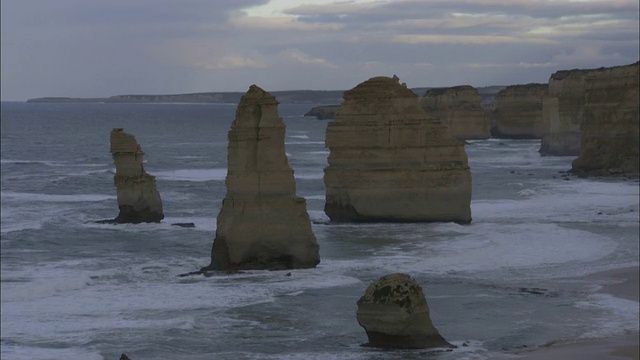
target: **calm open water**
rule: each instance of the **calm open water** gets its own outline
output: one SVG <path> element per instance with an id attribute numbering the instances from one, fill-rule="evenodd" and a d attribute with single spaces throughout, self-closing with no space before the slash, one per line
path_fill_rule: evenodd
<path id="1" fill-rule="evenodd" d="M 286 144 L 290 164 L 295 171 L 298 195 L 305 197 L 321 253 L 321 264 L 315 269 L 287 271 L 250 271 L 236 275 L 176 277 L 208 264 L 218 214 L 225 191 L 227 132 L 235 114 L 236 105 L 128 104 L 42 104 L 2 102 L 1 113 L 1 359 L 118 359 L 122 352 L 135 359 L 484 359 L 509 358 L 508 351 L 541 346 L 549 342 L 614 335 L 638 330 L 638 303 L 596 292 L 601 284 L 586 281 L 583 274 L 638 264 L 638 181 L 570 178 L 567 182 L 559 171 L 569 170 L 572 157 L 539 157 L 537 140 L 496 140 L 470 141 L 466 146 L 473 177 L 472 224 L 328 224 L 324 212 L 324 186 L 322 178 L 328 152 L 324 147 L 324 134 L 327 122 L 301 116 L 313 105 L 279 105 L 279 112 L 287 125 Z M 356 302 L 371 281 L 394 271 L 411 274 L 425 289 L 434 324 L 445 338 L 460 347 L 451 352 L 383 351 L 359 346 L 367 341 L 365 331 L 355 321 Z M 145 170 L 156 177 L 166 216 L 161 224 L 121 225 L 95 224 L 96 220 L 116 217 L 118 211 L 113 181 L 114 167 L 109 150 L 109 133 L 118 126 L 135 135 L 145 154 Z M 175 222 L 194 222 L 194 229 L 171 226 Z"/>

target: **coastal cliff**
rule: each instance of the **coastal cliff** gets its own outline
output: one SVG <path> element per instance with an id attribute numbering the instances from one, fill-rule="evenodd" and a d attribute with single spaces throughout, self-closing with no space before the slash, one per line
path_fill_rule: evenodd
<path id="1" fill-rule="evenodd" d="M 481 105 L 481 98 L 477 89 L 468 85 L 459 86 L 444 88 L 436 88 L 428 90 L 420 102 L 421 106 L 427 115 L 439 118 L 448 128 L 451 135 L 461 140 L 472 139 L 486 139 L 491 136 L 489 119 L 485 111 Z"/>
<path id="2" fill-rule="evenodd" d="M 585 76 L 590 70 L 562 70 L 551 75 L 548 85 L 548 93 L 543 102 L 543 133 L 541 147 L 539 151 L 542 155 L 555 156 L 576 156 L 580 154 L 580 127 L 583 117 L 586 85 Z"/>
<path id="3" fill-rule="evenodd" d="M 463 142 L 450 135 L 445 125 L 436 118 L 428 117 L 422 109 L 416 95 L 396 78 L 382 77 L 373 77 L 344 93 L 344 101 L 334 121 L 328 123 L 325 145 L 330 151 L 324 177 L 326 188 L 325 212 L 332 221 L 345 221 L 368 222 L 375 221 L 416 222 L 454 221 L 468 224 L 471 220 L 470 200 L 471 196 L 471 175 Z"/>
<path id="4" fill-rule="evenodd" d="M 543 134 L 543 120 L 542 116 L 543 100 L 547 92 L 548 84 L 533 84 L 515 85 L 509 86 L 499 92 L 496 97 L 496 104 L 495 108 L 491 114 L 491 135 L 500 138 L 512 138 L 516 139 L 537 138 L 541 138 Z"/>
<path id="5" fill-rule="evenodd" d="M 640 103 L 639 98 L 640 78 L 638 61 L 634 64 L 595 70 L 585 73 L 582 79 L 585 87 L 584 98 L 583 116 L 580 128 L 581 134 L 581 154 L 572 162 L 572 171 L 579 174 L 600 176 L 617 175 L 625 175 L 638 176 L 639 170 L 639 111 Z"/>

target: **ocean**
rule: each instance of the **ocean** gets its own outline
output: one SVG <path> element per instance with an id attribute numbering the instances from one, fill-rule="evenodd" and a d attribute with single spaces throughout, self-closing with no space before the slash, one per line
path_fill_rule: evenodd
<path id="1" fill-rule="evenodd" d="M 550 343 L 611 336 L 638 330 L 638 303 L 598 292 L 601 284 L 584 277 L 595 272 L 639 265 L 639 183 L 635 180 L 567 177 L 573 157 L 541 157 L 537 152 L 541 141 L 496 139 L 468 141 L 466 147 L 473 178 L 472 223 L 362 224 L 330 224 L 324 212 L 323 172 L 328 154 L 323 142 L 327 121 L 302 116 L 312 105 L 281 104 L 278 111 L 287 125 L 286 150 L 297 181 L 297 195 L 307 198 L 307 207 L 320 248 L 321 262 L 316 269 L 281 271 L 245 271 L 240 274 L 178 277 L 209 264 L 218 213 L 225 193 L 227 134 L 236 111 L 236 104 L 59 104 L 2 102 L 1 111 L 1 359 L 117 359 L 124 352 L 133 360 L 155 359 L 508 359 L 513 351 L 536 348 Z M 356 303 L 372 280 L 393 272 L 404 272 L 415 278 L 425 291 L 434 325 L 447 340 L 459 347 L 453 351 L 381 350 L 360 346 L 368 341 L 364 330 L 356 323 Z M 108 148 L 111 128 L 122 128 L 136 137 L 145 154 L 145 170 L 156 178 L 166 217 L 160 224 L 99 224 L 95 221 L 114 218 L 118 213 L 113 177 L 115 168 Z M 171 223 L 194 222 L 195 228 L 172 227 Z"/>

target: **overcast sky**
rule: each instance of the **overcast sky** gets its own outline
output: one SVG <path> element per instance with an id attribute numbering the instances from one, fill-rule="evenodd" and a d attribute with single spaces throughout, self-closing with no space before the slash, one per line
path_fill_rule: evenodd
<path id="1" fill-rule="evenodd" d="M 507 85 L 533 82 L 544 83 L 556 70 L 621 65 L 637 62 L 639 55 L 639 0 L 354 0 L 350 1 L 314 0 L 1 0 L 1 100 L 20 100 L 46 96 L 101 97 L 122 94 L 162 94 L 215 91 L 246 91 L 253 82 L 268 91 L 301 89 L 334 90 L 348 89 L 373 76 L 396 75 L 410 87 Z"/>

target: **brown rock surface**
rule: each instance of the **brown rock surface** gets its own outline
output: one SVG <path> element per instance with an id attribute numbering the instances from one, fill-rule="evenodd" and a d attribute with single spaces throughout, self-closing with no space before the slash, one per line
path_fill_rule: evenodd
<path id="1" fill-rule="evenodd" d="M 110 150 L 116 166 L 114 180 L 117 190 L 117 199 L 120 212 L 114 221 L 120 223 L 160 222 L 164 217 L 161 199 L 156 187 L 155 178 L 144 171 L 142 163 L 144 154 L 134 136 L 126 133 L 120 128 L 111 130 L 110 141 Z"/>
<path id="2" fill-rule="evenodd" d="M 526 84 L 524 85 L 515 85 L 509 86 L 499 92 L 496 98 L 496 106 L 494 110 L 491 114 L 492 129 L 491 130 L 492 136 L 502 138 L 513 138 L 517 139 L 530 138 L 541 138 L 543 134 L 543 118 L 542 116 L 543 100 L 547 92 L 548 84 Z"/>
<path id="3" fill-rule="evenodd" d="M 485 111 L 481 105 L 481 99 L 477 89 L 468 85 L 445 88 L 436 88 L 428 90 L 420 102 L 423 109 L 429 116 L 438 117 L 448 128 L 451 135 L 461 140 L 472 139 L 486 139 L 490 137 L 490 124 L 489 119 Z"/>
<path id="4" fill-rule="evenodd" d="M 612 175 L 629 175 L 638 176 L 639 170 L 639 109 L 640 105 L 639 94 L 640 83 L 639 62 L 631 65 L 599 69 L 587 72 L 583 78 L 585 90 L 582 122 L 580 127 L 581 135 L 581 154 L 572 162 L 572 171 L 582 174 L 603 176 Z"/>
<path id="5" fill-rule="evenodd" d="M 293 172 L 285 154 L 285 126 L 277 111 L 276 98 L 253 84 L 240 101 L 228 138 L 228 171 L 226 179 L 227 192 L 217 219 L 216 235 L 212 248 L 212 262 L 207 269 L 229 270 L 242 269 L 282 269 L 315 267 L 319 262 L 318 247 L 306 209 L 305 199 L 297 196 Z"/>
<path id="6" fill-rule="evenodd" d="M 369 341 L 368 346 L 386 348 L 414 348 L 455 347 L 445 340 L 433 325 L 430 318 L 429 308 L 423 290 L 417 282 L 408 275 L 400 273 L 394 273 L 383 277 L 369 285 L 365 293 L 357 302 L 357 322 L 366 330 Z"/>
<path id="7" fill-rule="evenodd" d="M 399 82 L 398 78 L 374 77 L 345 92 L 344 97 L 345 101 L 338 112 L 335 120 L 327 124 L 326 145 L 330 151 L 324 177 L 326 196 L 325 211 L 332 221 L 393 221 L 397 222 L 432 221 L 467 223 L 471 221 L 470 201 L 471 197 L 471 176 L 463 142 L 451 136 L 446 127 L 438 119 L 427 116 L 421 108 L 417 96 Z"/>
<path id="8" fill-rule="evenodd" d="M 580 154 L 580 127 L 583 117 L 585 83 L 584 78 L 588 70 L 563 70 L 552 74 L 549 80 L 548 94 L 543 101 L 543 134 L 541 146 L 539 151 L 542 155 L 557 156 L 576 156 Z"/>

